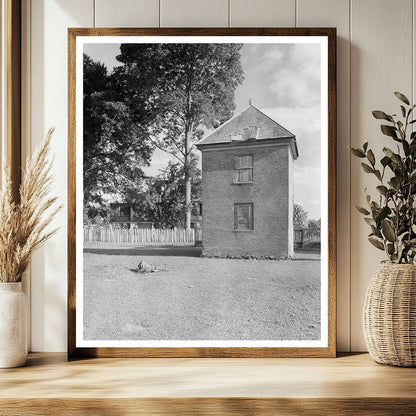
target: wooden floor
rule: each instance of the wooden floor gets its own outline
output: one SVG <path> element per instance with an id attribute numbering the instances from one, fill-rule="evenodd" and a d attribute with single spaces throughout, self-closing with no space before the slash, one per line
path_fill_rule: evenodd
<path id="1" fill-rule="evenodd" d="M 94 359 L 66 362 L 66 354 L 32 353 L 25 367 L 14 369 L 0 370 L 0 415 L 194 415 L 254 415 L 258 416 L 315 415 L 416 415 L 416 369 L 397 368 L 379 365 L 373 362 L 367 354 L 354 354 L 333 359 L 113 359 Z"/>

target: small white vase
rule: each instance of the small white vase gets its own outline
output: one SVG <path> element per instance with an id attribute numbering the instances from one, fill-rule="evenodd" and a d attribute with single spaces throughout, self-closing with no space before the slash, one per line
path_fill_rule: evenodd
<path id="1" fill-rule="evenodd" d="M 21 282 L 14 282 L 12 283 L 0 283 L 0 368 L 7 368 L 23 366 L 26 362 L 28 353 L 27 348 L 27 303 L 26 296 L 22 290 L 22 286 Z"/>

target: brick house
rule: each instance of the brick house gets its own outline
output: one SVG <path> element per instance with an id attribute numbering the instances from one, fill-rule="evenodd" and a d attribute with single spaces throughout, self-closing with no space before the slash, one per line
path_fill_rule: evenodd
<path id="1" fill-rule="evenodd" d="M 202 226 L 203 254 L 219 256 L 269 256 L 284 258 L 293 255 L 293 163 L 298 157 L 296 139 L 293 134 L 250 104 L 246 109 L 223 124 L 197 144 L 197 148 L 202 152 L 202 201 L 203 209 Z"/>

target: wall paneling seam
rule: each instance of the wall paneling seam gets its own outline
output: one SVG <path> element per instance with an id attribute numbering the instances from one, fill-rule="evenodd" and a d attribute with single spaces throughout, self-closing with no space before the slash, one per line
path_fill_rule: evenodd
<path id="1" fill-rule="evenodd" d="M 415 88 L 415 57 L 416 59 L 415 52 L 415 37 L 416 33 L 415 28 L 415 2 L 416 0 L 413 0 L 412 3 L 412 76 L 412 101 L 412 105 L 414 104 L 416 99 Z M 414 124 L 412 126 L 412 131 L 415 131 L 416 128 Z"/>
<path id="2" fill-rule="evenodd" d="M 294 0 L 294 27 L 297 28 L 298 26 L 298 0 Z"/>
<path id="3" fill-rule="evenodd" d="M 349 218 L 349 233 L 350 237 L 349 242 L 349 302 L 348 330 L 349 334 L 348 346 L 348 350 L 351 351 L 352 339 L 352 285 L 351 278 L 352 280 L 351 271 L 351 257 L 352 242 L 351 233 L 352 229 L 351 212 L 351 185 L 352 181 L 351 168 L 351 158 L 349 154 L 348 158 L 349 190 L 348 188 L 349 200 L 349 208 L 348 212 Z M 349 0 L 349 98 L 349 144 L 351 147 L 351 130 L 352 98 L 352 46 L 351 48 L 352 40 L 352 0 Z"/>
<path id="4" fill-rule="evenodd" d="M 32 68 L 32 61 L 31 57 L 32 45 L 32 38 L 31 34 L 32 22 L 32 0 L 29 0 L 29 26 L 28 30 L 29 36 L 29 67 L 30 73 L 28 78 L 29 80 L 29 91 L 28 118 L 29 122 L 28 133 L 29 131 L 28 140 L 29 144 L 28 145 L 31 151 L 32 143 L 31 129 L 32 123 L 31 101 L 32 99 L 32 84 L 31 80 Z M 29 272 L 30 286 L 29 284 L 30 292 L 30 300 L 29 305 L 30 303 L 29 314 L 29 345 L 30 351 L 32 344 L 32 328 L 31 324 L 32 318 L 32 310 L 31 312 L 32 304 L 32 294 L 31 285 L 32 267 L 30 261 L 30 268 Z"/>
<path id="5" fill-rule="evenodd" d="M 24 48 L 22 47 L 22 51 L 25 51 L 25 57 L 22 57 L 22 64 L 24 58 L 26 64 L 28 60 L 28 67 L 29 73 L 27 76 L 27 81 L 26 87 L 29 92 L 27 96 L 28 103 L 22 103 L 22 108 L 27 109 L 27 113 L 22 118 L 22 123 L 26 122 L 28 125 L 24 129 L 22 125 L 22 134 L 21 141 L 23 137 L 24 132 L 28 132 L 25 142 L 25 147 L 22 142 L 22 156 L 25 150 L 26 157 L 29 157 L 32 153 L 32 138 L 31 134 L 32 118 L 31 104 L 32 90 L 32 61 L 31 57 L 32 51 L 32 37 L 31 33 L 32 23 L 32 0 L 27 0 L 27 4 L 30 12 L 27 15 L 22 9 L 22 19 L 25 19 L 22 26 L 22 29 L 27 31 L 24 37 L 22 37 L 22 42 L 28 40 L 28 46 Z M 28 270 L 26 273 L 26 278 L 28 281 L 28 310 L 28 350 L 31 351 L 32 343 L 32 307 L 33 303 L 32 294 L 32 263 L 30 259 Z M 24 67 L 22 66 L 22 80 L 26 78 L 26 77 L 23 73 Z"/>

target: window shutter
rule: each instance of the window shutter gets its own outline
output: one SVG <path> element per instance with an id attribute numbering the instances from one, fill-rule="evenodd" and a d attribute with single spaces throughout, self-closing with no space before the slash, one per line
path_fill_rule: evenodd
<path id="1" fill-rule="evenodd" d="M 233 173 L 233 181 L 234 183 L 238 183 L 239 181 L 239 172 L 238 170 L 234 170 Z"/>
<path id="2" fill-rule="evenodd" d="M 238 157 L 240 156 L 235 156 L 234 159 L 234 164 L 233 179 L 233 183 L 238 183 L 239 181 L 239 170 L 238 172 L 240 158 Z"/>

